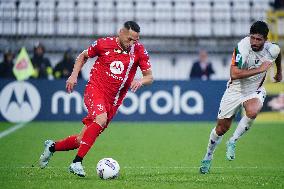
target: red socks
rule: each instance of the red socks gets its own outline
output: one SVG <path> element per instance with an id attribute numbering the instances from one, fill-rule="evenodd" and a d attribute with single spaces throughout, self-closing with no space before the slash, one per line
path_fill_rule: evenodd
<path id="1" fill-rule="evenodd" d="M 90 124 L 85 131 L 80 144 L 77 155 L 78 156 L 82 158 L 86 155 L 92 146 L 96 139 L 102 131 L 103 129 L 100 125 L 94 122 Z"/>
<path id="2" fill-rule="evenodd" d="M 80 144 L 77 141 L 77 135 L 73 135 L 71 136 L 70 136 L 62 140 L 55 142 L 55 151 L 64 151 L 73 150 L 78 148 Z"/>
<path id="3" fill-rule="evenodd" d="M 92 146 L 96 139 L 100 134 L 103 130 L 103 128 L 98 124 L 94 122 L 87 127 L 84 133 L 80 144 L 77 141 L 77 136 L 79 135 L 73 135 L 66 138 L 62 140 L 55 142 L 54 151 L 64 151 L 73 150 L 79 148 L 78 151 L 77 156 L 83 159 L 84 157 L 88 152 Z"/>

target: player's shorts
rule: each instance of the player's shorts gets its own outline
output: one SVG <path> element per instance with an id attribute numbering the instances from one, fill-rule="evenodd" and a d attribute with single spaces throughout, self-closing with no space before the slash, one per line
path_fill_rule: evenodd
<path id="1" fill-rule="evenodd" d="M 266 97 L 266 91 L 264 87 L 260 87 L 258 90 L 253 93 L 249 95 L 244 96 L 238 91 L 236 91 L 230 88 L 227 89 L 224 94 L 221 100 L 221 101 L 218 113 L 218 119 L 230 118 L 238 112 L 242 106 L 244 102 L 250 99 L 257 98 L 263 103 Z"/>
<path id="2" fill-rule="evenodd" d="M 88 84 L 86 87 L 84 94 L 84 102 L 88 111 L 88 115 L 82 120 L 83 124 L 87 126 L 91 124 L 95 120 L 96 116 L 101 114 L 103 113 L 107 113 L 107 123 L 105 127 L 106 128 L 109 123 L 113 118 L 115 115 L 117 111 L 118 107 L 113 105 L 104 98 L 103 95 L 97 93 L 97 92 L 93 86 Z"/>

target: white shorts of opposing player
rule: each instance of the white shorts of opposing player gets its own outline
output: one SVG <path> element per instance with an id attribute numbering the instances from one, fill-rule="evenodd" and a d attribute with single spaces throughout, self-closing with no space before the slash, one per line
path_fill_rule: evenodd
<path id="1" fill-rule="evenodd" d="M 258 98 L 263 105 L 263 103 L 266 97 L 266 91 L 264 87 L 261 87 L 258 89 L 253 93 L 246 95 L 244 95 L 240 92 L 236 90 L 233 89 L 235 88 L 227 88 L 227 89 L 224 94 L 221 101 L 218 114 L 218 119 L 230 118 L 231 117 L 237 113 L 240 109 L 245 101 L 250 100 L 248 99 Z"/>

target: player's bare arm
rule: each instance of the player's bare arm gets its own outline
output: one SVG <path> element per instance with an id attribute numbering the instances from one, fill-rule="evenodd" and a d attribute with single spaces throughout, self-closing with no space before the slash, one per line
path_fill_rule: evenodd
<path id="1" fill-rule="evenodd" d="M 230 75 L 232 80 L 239 79 L 241 79 L 249 77 L 266 71 L 272 66 L 272 62 L 268 61 L 264 61 L 262 65 L 260 67 L 252 69 L 247 70 L 241 69 L 240 69 L 236 66 L 235 65 L 231 65 Z"/>
<path id="2" fill-rule="evenodd" d="M 280 82 L 282 79 L 283 78 L 282 73 L 281 58 L 281 52 L 280 52 L 277 57 L 275 61 L 277 72 L 276 70 L 276 75 L 274 76 L 275 82 Z"/>
<path id="3" fill-rule="evenodd" d="M 66 89 L 68 93 L 71 93 L 73 91 L 74 87 L 77 83 L 77 78 L 80 71 L 83 66 L 86 62 L 88 58 L 88 52 L 89 51 L 85 50 L 81 53 L 80 53 L 76 59 L 73 69 L 73 70 L 69 78 L 67 79 L 66 84 Z"/>
<path id="4" fill-rule="evenodd" d="M 150 70 L 146 70 L 148 71 L 143 71 L 142 73 L 143 77 L 141 79 L 137 80 L 133 80 L 131 84 L 130 88 L 132 92 L 135 92 L 144 85 L 148 85 L 152 84 L 153 80 L 153 78 L 152 71 Z"/>

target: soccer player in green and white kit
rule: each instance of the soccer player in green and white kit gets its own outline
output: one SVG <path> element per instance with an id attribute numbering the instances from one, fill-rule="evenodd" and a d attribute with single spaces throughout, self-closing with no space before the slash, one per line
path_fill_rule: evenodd
<path id="1" fill-rule="evenodd" d="M 281 59 L 281 54 L 279 46 L 267 41 L 267 37 L 269 30 L 267 24 L 262 21 L 257 21 L 250 27 L 250 35 L 239 42 L 233 53 L 230 74 L 231 79 L 228 81 L 227 88 L 221 100 L 218 114 L 217 125 L 210 133 L 209 141 L 206 154 L 201 162 L 200 173 L 204 174 L 209 173 L 214 152 L 217 146 L 221 141 L 224 134 L 228 131 L 235 116 L 241 106 L 244 106 L 245 114 L 240 121 L 232 137 L 228 140 L 226 156 L 228 160 L 235 160 L 235 149 L 237 140 L 245 133 L 249 130 L 262 107 L 266 94 L 265 88 L 262 86 L 266 75 L 267 70 L 271 67 L 273 62 L 275 62 L 277 69 L 276 74 L 274 78 L 276 82 L 280 82 L 282 80 Z"/>

